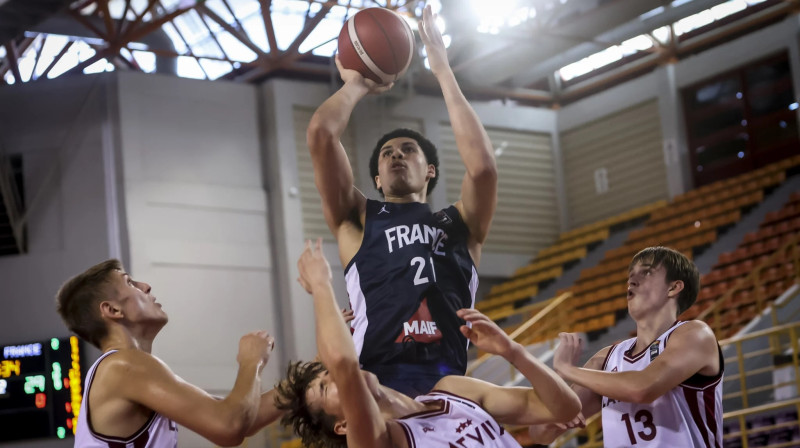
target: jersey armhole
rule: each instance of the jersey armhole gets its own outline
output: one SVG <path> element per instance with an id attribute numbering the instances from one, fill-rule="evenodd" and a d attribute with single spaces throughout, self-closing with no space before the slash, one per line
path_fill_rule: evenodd
<path id="1" fill-rule="evenodd" d="M 703 389 L 710 387 L 720 381 L 724 373 L 724 357 L 721 349 L 717 343 L 717 345 L 719 360 L 719 371 L 716 375 L 710 376 L 706 376 L 699 373 L 696 373 L 680 384 L 680 385 L 694 388 Z"/>
<path id="2" fill-rule="evenodd" d="M 614 343 L 616 344 L 612 344 L 611 348 L 608 351 L 602 364 L 602 369 L 600 370 L 605 371 L 609 360 L 611 355 L 614 350 L 618 345 L 618 344 Z"/>
<path id="3" fill-rule="evenodd" d="M 365 215 L 363 229 L 362 239 L 358 249 L 356 252 L 344 268 L 343 271 L 346 274 L 358 258 L 364 246 L 364 242 L 369 240 L 367 239 L 371 237 L 371 227 L 369 224 L 370 214 L 371 208 L 375 208 L 375 204 L 379 204 L 381 202 L 366 198 L 365 199 L 366 202 L 365 207 Z M 338 247 L 338 240 L 337 245 Z"/>

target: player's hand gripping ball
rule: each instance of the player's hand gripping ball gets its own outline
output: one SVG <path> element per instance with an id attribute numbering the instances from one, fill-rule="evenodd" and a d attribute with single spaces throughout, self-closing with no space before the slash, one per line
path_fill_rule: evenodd
<path id="1" fill-rule="evenodd" d="M 338 55 L 340 63 L 344 68 L 358 71 L 362 76 L 382 85 L 396 81 L 405 73 L 409 66 L 414 52 L 414 35 L 408 23 L 398 14 L 390 10 L 382 8 L 367 8 L 358 12 L 348 19 L 340 32 L 338 40 Z"/>

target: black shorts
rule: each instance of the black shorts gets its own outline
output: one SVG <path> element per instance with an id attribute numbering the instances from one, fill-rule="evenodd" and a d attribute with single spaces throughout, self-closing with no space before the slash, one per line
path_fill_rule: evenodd
<path id="1" fill-rule="evenodd" d="M 374 373 L 378 378 L 381 384 L 413 398 L 417 396 L 429 393 L 440 379 L 446 376 L 453 375 L 463 376 L 464 372 L 456 370 L 449 366 L 430 364 L 404 364 L 390 364 L 384 365 L 364 366 L 364 370 Z"/>

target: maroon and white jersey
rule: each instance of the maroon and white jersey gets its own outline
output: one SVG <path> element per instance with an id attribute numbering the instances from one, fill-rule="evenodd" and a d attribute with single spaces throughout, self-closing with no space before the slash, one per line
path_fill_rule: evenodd
<path id="1" fill-rule="evenodd" d="M 177 424 L 165 417 L 154 412 L 145 424 L 130 436 L 125 438 L 103 435 L 95 431 L 90 424 L 89 394 L 97 367 L 103 359 L 116 352 L 116 350 L 112 350 L 101 355 L 90 368 L 87 375 L 83 398 L 79 413 L 74 448 L 176 448 L 178 439 Z"/>
<path id="2" fill-rule="evenodd" d="M 720 372 L 712 377 L 696 374 L 651 403 L 643 404 L 616 401 L 607 397 L 602 397 L 602 422 L 604 447 L 626 447 L 637 446 L 674 448 L 679 447 L 701 447 L 722 448 L 722 381 L 724 366 L 721 350 L 719 350 Z M 677 322 L 644 350 L 637 354 L 632 353 L 636 343 L 636 337 L 611 346 L 602 369 L 609 372 L 642 371 L 665 349 L 671 333 L 685 322 Z"/>
<path id="3" fill-rule="evenodd" d="M 404 430 L 409 448 L 428 447 L 446 447 L 471 448 L 475 447 L 498 448 L 520 448 L 519 443 L 478 404 L 470 400 L 442 391 L 433 391 L 428 394 L 416 397 L 415 400 L 424 404 L 439 403 L 440 408 L 409 415 L 397 420 Z"/>

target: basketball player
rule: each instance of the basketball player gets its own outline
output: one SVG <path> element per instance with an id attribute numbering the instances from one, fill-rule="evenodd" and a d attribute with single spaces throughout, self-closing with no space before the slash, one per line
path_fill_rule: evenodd
<path id="1" fill-rule="evenodd" d="M 599 350 L 582 369 L 573 365 L 581 353 L 581 343 L 577 334 L 559 334 L 560 343 L 553 360 L 555 370 L 567 381 L 571 382 L 582 402 L 582 415 L 590 416 L 602 410 L 603 443 L 607 447 L 643 445 L 650 447 L 722 447 L 722 378 L 725 364 L 713 330 L 703 321 L 676 321 L 677 317 L 695 302 L 699 288 L 699 274 L 694 263 L 677 251 L 663 247 L 651 247 L 638 252 L 630 263 L 628 285 L 628 310 L 637 327 L 638 336 Z M 530 433 L 537 443 L 549 443 L 558 435 L 566 430 L 566 426 L 544 425 L 531 428 Z"/>
<path id="2" fill-rule="evenodd" d="M 168 321 L 167 315 L 151 293 L 151 285 L 131 279 L 118 260 L 108 260 L 92 267 L 66 282 L 57 293 L 57 309 L 68 328 L 104 352 L 87 372 L 82 404 L 79 412 L 75 441 L 75 448 L 116 447 L 157 448 L 176 448 L 178 423 L 221 446 L 239 445 L 245 436 L 250 435 L 280 416 L 274 404 L 275 390 L 260 395 L 260 374 L 274 346 L 274 340 L 264 331 L 249 333 L 241 338 L 237 358 L 239 369 L 232 391 L 224 399 L 214 397 L 178 377 L 160 360 L 151 354 L 152 341 Z"/>
<path id="3" fill-rule="evenodd" d="M 377 85 L 354 70 L 344 69 L 336 62 L 345 85 L 316 109 L 306 134 L 327 224 L 337 240 L 352 309 L 356 315 L 351 328 L 363 368 L 376 374 L 382 383 L 412 396 L 427 392 L 444 375 L 465 373 L 467 341 L 457 329 L 461 324 L 455 313 L 457 309 L 473 307 L 478 282 L 476 268 L 496 205 L 497 172 L 491 143 L 476 114 L 463 95 L 450 68 L 441 34 L 435 25 L 435 17 L 428 5 L 419 26 L 433 73 L 441 86 L 459 152 L 467 170 L 461 186 L 461 199 L 452 206 L 434 213 L 426 202 L 438 178 L 438 157 L 434 145 L 419 133 L 403 128 L 382 136 L 375 147 L 369 164 L 376 188 L 385 197 L 383 202 L 368 200 L 354 185 L 353 174 L 340 138 L 357 103 L 366 95 L 387 90 L 392 85 Z"/>
<path id="4" fill-rule="evenodd" d="M 457 315 L 473 325 L 459 328 L 464 335 L 481 349 L 504 357 L 526 377 L 533 387 L 501 387 L 477 379 L 460 376 L 448 376 L 440 380 L 431 392 L 413 399 L 380 384 L 374 374 L 361 370 L 351 336 L 337 308 L 331 283 L 331 272 L 318 240 L 314 248 L 309 242 L 298 263 L 301 285 L 313 296 L 320 362 L 290 364 L 287 379 L 278 385 L 278 407 L 286 411 L 281 423 L 293 426 L 305 446 L 312 447 L 388 448 L 439 447 L 517 447 L 521 446 L 499 425 L 504 424 L 528 425 L 537 423 L 569 421 L 580 411 L 578 397 L 558 375 L 527 352 L 523 346 L 513 341 L 492 321 L 476 310 L 460 309 Z"/>

